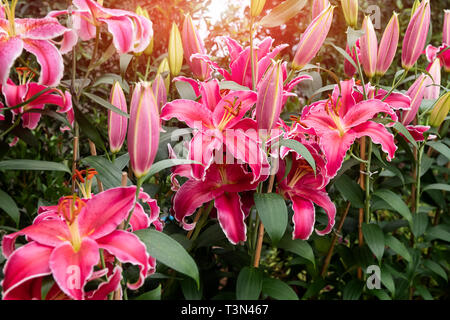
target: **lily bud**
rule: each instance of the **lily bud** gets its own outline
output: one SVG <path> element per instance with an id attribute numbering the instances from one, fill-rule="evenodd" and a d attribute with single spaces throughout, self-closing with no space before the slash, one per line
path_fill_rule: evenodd
<path id="1" fill-rule="evenodd" d="M 176 76 L 180 73 L 183 62 L 183 54 L 184 54 L 180 31 L 175 23 L 173 22 L 172 27 L 170 34 L 168 52 L 169 50 L 169 65 L 172 76 Z"/>
<path id="2" fill-rule="evenodd" d="M 302 35 L 299 42 L 297 50 L 292 63 L 292 68 L 298 70 L 304 67 L 317 53 L 320 49 L 327 36 L 330 29 L 333 16 L 333 12 L 335 7 L 330 5 L 327 9 L 323 10 L 311 23 Z"/>
<path id="3" fill-rule="evenodd" d="M 443 33 L 443 43 L 446 44 L 450 46 L 450 10 L 444 10 L 444 14 Z"/>
<path id="4" fill-rule="evenodd" d="M 170 84 L 170 71 L 169 62 L 167 58 L 164 58 L 160 64 L 157 71 L 157 75 L 162 75 L 164 79 L 166 90 L 167 94 L 169 92 Z M 164 73 L 167 73 L 165 76 Z"/>
<path id="5" fill-rule="evenodd" d="M 440 59 L 435 59 L 435 60 L 427 69 L 427 70 L 432 77 L 431 85 L 425 88 L 424 94 L 424 98 L 426 99 L 430 99 L 434 100 L 439 98 L 440 91 L 441 77 L 441 66 Z"/>
<path id="6" fill-rule="evenodd" d="M 123 145 L 126 136 L 127 128 L 127 118 L 113 111 L 108 110 L 108 134 L 110 146 L 111 153 L 118 153 Z M 120 86 L 119 82 L 115 81 L 112 88 L 110 95 L 110 103 L 122 111 L 127 113 L 127 105 L 124 93 L 121 86 Z"/>
<path id="7" fill-rule="evenodd" d="M 160 120 L 158 108 L 150 83 L 146 82 L 138 82 L 134 90 L 131 102 L 130 123 L 128 130 L 128 134 L 127 141 L 131 167 L 135 175 L 138 179 L 144 176 L 148 173 L 155 158 L 158 149 L 160 129 Z"/>
<path id="8" fill-rule="evenodd" d="M 148 56 L 149 56 L 152 54 L 154 46 L 154 36 L 153 36 L 148 47 L 142 52 L 134 54 L 137 56 L 139 56 L 143 53 Z M 142 8 L 139 5 L 136 9 L 136 14 L 137 14 L 146 18 L 149 20 L 150 20 L 149 15 L 147 10 Z"/>
<path id="9" fill-rule="evenodd" d="M 312 10 L 312 19 L 316 18 L 318 15 L 330 5 L 329 0 L 315 0 L 313 1 Z"/>
<path id="10" fill-rule="evenodd" d="M 395 11 L 385 30 L 378 49 L 378 54 L 377 63 L 376 74 L 380 76 L 384 75 L 391 65 L 393 60 L 395 56 L 398 45 L 399 39 L 399 24 L 398 15 Z"/>
<path id="11" fill-rule="evenodd" d="M 411 20 L 421 3 L 421 1 L 419 0 L 415 0 L 411 9 L 411 15 L 410 20 Z"/>
<path id="12" fill-rule="evenodd" d="M 351 50 L 348 44 L 347 43 L 346 50 L 347 54 L 352 58 L 355 63 L 359 60 L 360 61 L 361 59 L 359 39 L 355 42 L 355 46 Z M 357 70 L 356 69 L 347 59 L 345 59 L 344 66 L 344 70 L 345 74 L 349 77 L 353 77 Z M 358 60 L 357 61 L 357 56 L 358 58 Z"/>
<path id="13" fill-rule="evenodd" d="M 430 24 L 430 5 L 429 0 L 423 0 L 420 6 L 416 11 L 409 24 L 407 28 L 403 42 L 402 53 L 402 64 L 403 68 L 407 70 L 411 69 L 418 59 L 424 50 L 425 45 L 428 32 Z"/>
<path id="14" fill-rule="evenodd" d="M 448 114 L 450 110 L 450 92 L 445 93 L 447 94 L 442 95 L 436 103 L 431 113 L 429 120 L 429 124 L 433 127 L 437 128 L 441 126 Z"/>
<path id="15" fill-rule="evenodd" d="M 182 32 L 182 39 L 183 47 L 186 59 L 187 62 L 196 78 L 202 81 L 208 78 L 209 74 L 209 68 L 207 64 L 203 60 L 197 59 L 191 60 L 191 56 L 198 53 L 201 54 L 206 54 L 206 52 L 203 41 L 200 37 L 198 32 L 194 25 L 190 15 L 188 13 L 184 20 Z"/>
<path id="16" fill-rule="evenodd" d="M 281 61 L 275 63 L 269 68 L 259 85 L 256 106 L 256 118 L 258 130 L 261 136 L 261 139 L 266 140 L 270 136 L 270 132 L 278 120 L 283 106 L 283 71 Z"/>
<path id="17" fill-rule="evenodd" d="M 422 73 L 416 80 L 405 94 L 411 98 L 410 109 L 403 112 L 402 117 L 401 124 L 407 125 L 411 123 L 415 118 L 421 104 L 423 100 L 425 88 L 431 84 L 431 78 L 427 75 Z"/>
<path id="18" fill-rule="evenodd" d="M 356 28 L 357 24 L 358 16 L 358 6 L 359 8 L 358 0 L 341 0 L 341 2 L 342 8 L 347 25 L 352 26 L 350 27 Z"/>
<path id="19" fill-rule="evenodd" d="M 266 2 L 266 0 L 251 0 L 251 10 L 250 10 L 252 18 L 253 17 L 258 17 L 261 13 L 263 9 Z"/>
<path id="20" fill-rule="evenodd" d="M 152 87 L 155 98 L 156 101 L 158 106 L 158 110 L 160 111 L 163 105 L 164 106 L 167 102 L 167 93 L 165 84 L 164 80 L 160 74 L 158 74 L 153 82 Z"/>
<path id="21" fill-rule="evenodd" d="M 362 25 L 362 29 L 365 33 L 360 39 L 361 63 L 368 78 L 372 78 L 375 74 L 377 64 L 378 48 L 378 44 L 376 34 L 370 17 L 366 16 Z"/>

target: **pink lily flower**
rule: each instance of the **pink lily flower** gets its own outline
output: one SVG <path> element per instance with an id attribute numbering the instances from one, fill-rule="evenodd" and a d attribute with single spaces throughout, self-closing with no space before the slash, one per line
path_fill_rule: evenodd
<path id="1" fill-rule="evenodd" d="M 28 104 L 19 108 L 12 109 L 13 114 L 17 115 L 21 114 L 22 122 L 22 126 L 31 130 L 35 129 L 37 126 L 41 117 L 41 113 L 33 112 L 33 110 L 44 110 L 45 105 L 52 104 L 59 106 L 57 112 L 70 114 L 68 113 L 72 112 L 72 101 L 70 92 L 67 91 L 63 92 L 59 89 L 53 88 L 40 96 L 36 99 Z M 10 79 L 1 87 L 7 107 L 13 107 L 30 99 L 31 97 L 48 88 L 47 86 L 38 84 L 33 82 L 27 82 L 24 84 L 18 85 L 14 84 Z M 73 119 L 68 117 L 71 125 L 73 124 Z"/>
<path id="2" fill-rule="evenodd" d="M 95 0 L 73 0 L 73 4 L 79 9 L 71 12 L 65 11 L 54 12 L 54 15 L 67 14 L 72 14 L 73 22 L 73 28 L 81 39 L 85 41 L 95 38 L 96 34 L 96 27 L 106 24 L 109 31 L 113 37 L 113 43 L 119 54 L 122 54 L 130 52 L 139 53 L 145 50 L 149 45 L 153 36 L 152 22 L 145 17 L 130 11 L 105 8 Z"/>
<path id="3" fill-rule="evenodd" d="M 158 107 L 150 82 L 141 82 L 136 85 L 134 90 L 131 102 L 130 121 L 128 131 L 128 148 L 131 166 L 136 177 L 140 178 L 146 175 L 150 169 L 154 161 L 158 149 L 160 129 L 160 120 Z"/>
<path id="4" fill-rule="evenodd" d="M 205 49 L 203 41 L 193 23 L 191 16 L 187 14 L 184 19 L 183 28 L 181 33 L 184 52 L 186 60 L 192 71 L 195 77 L 202 81 L 207 80 L 210 76 L 211 70 L 210 72 L 209 67 L 206 62 L 198 59 L 191 59 L 192 54 L 206 54 L 206 49 Z"/>
<path id="5" fill-rule="evenodd" d="M 315 159 L 317 171 L 315 175 L 309 164 L 300 156 L 290 149 L 288 150 L 293 153 L 293 161 L 291 170 L 285 178 L 286 165 L 282 160 L 280 168 L 277 174 L 278 184 L 278 191 L 287 199 L 292 200 L 294 214 L 292 219 L 294 224 L 293 239 L 300 239 L 307 240 L 314 230 L 315 218 L 315 214 L 314 203 L 323 208 L 328 216 L 328 226 L 323 230 L 315 230 L 320 235 L 324 235 L 329 233 L 332 229 L 335 223 L 336 207 L 330 199 L 325 189 L 330 179 L 326 173 L 325 160 L 320 156 L 321 152 L 319 146 L 314 143 L 308 143 L 305 139 L 297 138 L 307 147 Z"/>
<path id="6" fill-rule="evenodd" d="M 244 48 L 234 40 L 228 37 L 223 37 L 226 43 L 228 48 L 230 59 L 230 73 L 211 60 L 207 55 L 195 54 L 191 56 L 191 59 L 200 59 L 206 62 L 210 67 L 218 72 L 227 80 L 235 82 L 248 88 L 252 88 L 252 73 L 250 63 L 251 56 L 250 53 L 250 47 Z M 270 37 L 266 37 L 254 48 L 255 52 L 255 59 L 256 81 L 257 87 L 273 60 L 282 50 L 288 46 L 287 44 L 280 45 L 271 50 L 272 45 L 275 40 Z M 292 96 L 291 92 L 297 84 L 306 79 L 313 79 L 309 76 L 303 75 L 293 79 L 283 87 L 283 98 L 285 102 L 289 96 Z M 283 83 L 287 80 L 287 63 L 282 63 L 283 77 Z"/>
<path id="7" fill-rule="evenodd" d="M 111 152 L 115 153 L 119 152 L 124 142 L 126 135 L 128 122 L 127 118 L 115 112 L 108 110 L 108 134 Z M 126 113 L 128 112 L 126 99 L 122 88 L 119 83 L 120 82 L 115 81 L 112 88 L 110 96 L 110 103 L 115 106 L 122 111 Z"/>
<path id="8" fill-rule="evenodd" d="M 382 124 L 370 121 L 380 113 L 384 113 L 390 115 L 393 121 L 397 121 L 397 116 L 388 104 L 377 99 L 371 99 L 363 101 L 357 103 L 353 96 L 355 83 L 352 78 L 351 80 L 340 82 L 341 92 L 337 85 L 329 99 L 317 102 L 305 108 L 302 113 L 301 122 L 310 128 L 313 128 L 319 138 L 319 143 L 321 148 L 325 154 L 327 160 L 326 169 L 329 177 L 334 177 L 342 164 L 346 153 L 356 139 L 365 136 L 369 136 L 375 144 L 381 144 L 383 150 L 387 155 L 387 160 L 391 161 L 397 148 L 394 142 L 394 137 Z"/>
<path id="9" fill-rule="evenodd" d="M 405 36 L 403 41 L 402 54 L 402 65 L 404 69 L 409 70 L 415 64 L 425 48 L 426 40 L 430 24 L 430 5 L 429 0 L 423 0 L 410 21 L 406 31 Z"/>
<path id="10" fill-rule="evenodd" d="M 185 221 L 186 217 L 192 215 L 198 207 L 214 199 L 214 205 L 217 210 L 217 216 L 219 223 L 230 242 L 234 244 L 246 240 L 245 210 L 239 192 L 247 191 L 256 189 L 258 182 L 252 182 L 252 174 L 247 172 L 242 165 L 234 164 L 228 164 L 224 165 L 212 164 L 206 172 L 204 181 L 194 179 L 190 179 L 183 184 L 177 192 L 173 200 L 173 208 L 176 220 L 182 222 L 184 229 L 189 230 L 195 228 L 195 223 L 190 224 Z"/>
<path id="11" fill-rule="evenodd" d="M 221 151 L 223 147 L 236 159 L 240 160 L 249 165 L 253 172 L 255 182 L 261 175 L 264 167 L 268 165 L 266 157 L 260 148 L 261 143 L 257 136 L 257 125 L 255 121 L 249 118 L 243 119 L 244 115 L 249 111 L 256 102 L 257 96 L 254 91 L 232 91 L 222 97 L 217 80 L 212 80 L 205 83 L 200 83 L 200 88 L 195 92 L 201 92 L 202 96 L 201 100 L 197 102 L 190 100 L 180 99 L 167 103 L 161 110 L 161 120 L 167 120 L 175 118 L 186 123 L 189 127 L 197 130 L 189 145 L 189 158 L 199 162 L 204 165 L 192 165 L 192 176 L 197 179 L 204 179 L 207 170 L 211 165 L 214 159 L 214 151 Z M 223 153 L 219 153 L 220 159 Z"/>
<path id="12" fill-rule="evenodd" d="M 443 33 L 442 32 L 443 38 L 442 45 L 437 48 L 429 44 L 426 49 L 426 56 L 429 62 L 433 62 L 438 57 L 441 61 L 441 65 L 443 65 L 446 72 L 450 72 L 450 49 L 448 49 L 450 46 L 450 10 L 444 10 L 444 14 Z"/>
<path id="13" fill-rule="evenodd" d="M 37 278 L 33 278 L 25 282 L 11 290 L 6 297 L 3 297 L 3 300 L 43 300 L 42 292 L 43 280 L 47 277 L 43 276 Z M 119 266 L 116 266 L 112 272 L 107 278 L 107 281 L 101 282 L 97 289 L 86 292 L 83 300 L 107 300 L 110 293 L 111 293 L 118 289 L 121 291 L 120 283 L 122 270 Z M 73 300 L 63 292 L 56 282 L 55 282 L 48 291 L 45 296 L 45 300 Z M 88 280 L 89 281 L 96 280 L 107 275 L 108 271 L 106 268 L 95 272 L 93 274 Z"/>
<path id="14" fill-rule="evenodd" d="M 64 65 L 61 53 L 52 42 L 52 39 L 59 37 L 70 30 L 62 26 L 57 19 L 49 17 L 38 19 L 32 18 L 20 19 L 15 17 L 15 7 L 18 0 L 13 0 L 11 5 L 6 4 L 2 11 L 3 13 L 0 17 L 0 84 L 6 84 L 10 70 L 16 60 L 22 53 L 23 49 L 36 56 L 37 60 L 41 67 L 39 82 L 40 84 L 50 86 L 57 86 L 63 76 Z"/>
<path id="15" fill-rule="evenodd" d="M 292 68 L 297 70 L 301 69 L 314 58 L 320 49 L 327 36 L 330 29 L 333 18 L 333 12 L 335 7 L 330 5 L 317 16 L 311 23 L 302 35 L 299 42 L 297 50 L 292 63 Z"/>
<path id="16" fill-rule="evenodd" d="M 133 233 L 116 229 L 120 223 L 126 219 L 135 202 L 136 186 L 110 189 L 94 196 L 90 199 L 82 199 L 74 197 L 64 197 L 60 199 L 57 211 L 43 212 L 33 224 L 15 233 L 4 236 L 2 243 L 3 254 L 8 260 L 4 269 L 5 277 L 2 284 L 3 290 L 3 297 L 7 297 L 14 290 L 29 280 L 52 274 L 55 281 L 64 293 L 71 298 L 79 300 L 85 298 L 84 286 L 93 275 L 94 267 L 100 262 L 99 249 L 103 249 L 113 255 L 120 261 L 124 263 L 131 263 L 138 266 L 140 270 L 140 275 L 138 281 L 132 284 L 128 283 L 128 287 L 133 290 L 140 287 L 150 270 L 148 253 L 145 245 Z M 16 237 L 25 235 L 30 242 L 16 250 L 14 245 Z"/>

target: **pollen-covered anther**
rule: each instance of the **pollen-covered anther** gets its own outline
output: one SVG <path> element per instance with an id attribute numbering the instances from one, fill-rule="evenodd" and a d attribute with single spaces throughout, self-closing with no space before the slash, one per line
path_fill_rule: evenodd
<path id="1" fill-rule="evenodd" d="M 86 205 L 84 201 L 80 198 L 75 195 L 71 196 L 67 196 L 61 199 L 58 205 L 58 210 L 62 215 L 66 221 L 69 225 L 73 223 L 81 211 L 85 206 Z"/>

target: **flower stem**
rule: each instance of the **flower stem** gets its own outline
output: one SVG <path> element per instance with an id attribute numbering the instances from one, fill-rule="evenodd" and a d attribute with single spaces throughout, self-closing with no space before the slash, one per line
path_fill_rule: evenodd
<path id="1" fill-rule="evenodd" d="M 0 133 L 0 138 L 2 138 L 12 131 L 13 130 L 19 125 L 21 117 L 19 115 L 17 118 L 11 127 L 10 127 L 1 134 Z"/>
<path id="2" fill-rule="evenodd" d="M 253 30 L 254 24 L 254 19 L 255 18 L 251 17 L 250 22 L 250 53 L 252 81 L 252 90 L 256 90 L 256 77 L 255 64 L 254 49 L 253 36 L 254 28 Z"/>
<path id="3" fill-rule="evenodd" d="M 371 175 L 370 166 L 371 168 L 372 150 L 373 145 L 370 139 L 368 145 L 367 160 L 366 167 L 365 188 L 365 222 L 368 223 L 370 222 L 370 204 L 371 196 L 370 191 Z"/>
<path id="4" fill-rule="evenodd" d="M 136 189 L 135 201 L 134 204 L 133 208 L 130 212 L 126 221 L 124 230 L 127 230 L 130 226 L 130 222 L 132 215 L 133 215 L 136 204 L 138 201 L 141 187 L 143 182 L 143 178 L 138 178 Z"/>
<path id="5" fill-rule="evenodd" d="M 416 167 L 416 186 L 415 195 L 416 193 L 415 200 L 415 213 L 419 212 L 420 201 L 421 187 L 421 176 L 420 171 L 421 173 L 422 158 L 423 160 L 424 145 L 425 144 L 421 143 L 418 150 L 417 154 Z"/>

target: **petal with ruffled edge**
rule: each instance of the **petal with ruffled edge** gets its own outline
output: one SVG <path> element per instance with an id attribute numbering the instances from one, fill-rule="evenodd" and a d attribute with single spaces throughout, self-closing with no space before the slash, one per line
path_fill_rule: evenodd
<path id="1" fill-rule="evenodd" d="M 413 125 L 409 125 L 405 127 L 415 140 L 416 141 L 424 141 L 424 133 L 430 129 L 430 126 Z"/>
<path id="2" fill-rule="evenodd" d="M 10 69 L 13 65 L 15 60 L 19 57 L 22 52 L 23 48 L 23 41 L 17 37 L 13 38 L 9 38 L 4 34 L 0 34 L 0 85 L 6 83 L 9 75 Z"/>
<path id="3" fill-rule="evenodd" d="M 190 230 L 195 227 L 195 223 L 190 224 L 185 221 L 185 218 L 193 214 L 197 208 L 203 204 L 212 200 L 215 196 L 214 189 L 218 187 L 214 187 L 215 181 L 209 180 L 204 181 L 192 180 L 187 180 L 180 188 L 175 195 L 173 202 L 173 208 L 176 220 L 182 222 L 184 230 Z"/>
<path id="4" fill-rule="evenodd" d="M 356 136 L 358 138 L 365 136 L 369 136 L 375 144 L 380 144 L 384 152 L 387 153 L 387 160 L 390 161 L 394 158 L 397 147 L 395 144 L 394 137 L 385 127 L 384 125 L 370 121 L 367 122 L 359 125 L 360 126 L 355 127 L 351 130 Z"/>
<path id="5" fill-rule="evenodd" d="M 342 119 L 342 121 L 347 128 L 350 128 L 362 124 L 375 117 L 379 113 L 385 113 L 390 115 L 393 121 L 397 121 L 398 119 L 396 114 L 388 104 L 376 99 L 372 99 L 363 101 L 357 104 L 352 108 L 348 110 L 348 111 Z"/>
<path id="6" fill-rule="evenodd" d="M 78 41 L 78 37 L 77 33 L 73 30 L 69 30 L 64 33 L 63 38 L 60 44 L 60 52 L 61 54 L 65 54 L 71 51 Z"/>
<path id="7" fill-rule="evenodd" d="M 207 130 L 205 133 L 201 132 L 197 132 L 192 139 L 189 144 L 189 151 L 188 158 L 202 164 L 191 164 L 191 176 L 197 179 L 203 180 L 206 172 L 213 162 L 215 158 L 214 157 L 214 152 L 221 149 L 223 143 L 223 139 L 220 132 L 216 132 L 216 130 Z"/>
<path id="8" fill-rule="evenodd" d="M 4 267 L 4 279 L 2 283 L 3 293 L 3 300 L 18 299 L 25 299 L 24 295 L 29 295 L 28 289 L 30 289 L 29 285 L 25 285 L 29 280 L 45 276 L 51 274 L 51 271 L 49 267 L 49 260 L 53 248 L 41 245 L 35 242 L 31 242 L 16 250 L 9 258 Z M 25 287 L 21 288 L 23 284 Z"/>
<path id="9" fill-rule="evenodd" d="M 23 39 L 44 40 L 49 40 L 55 38 L 64 34 L 68 29 L 61 25 L 56 18 L 47 17 L 37 19 L 31 18 L 19 19 L 15 19 L 15 23 L 17 32 Z"/>
<path id="10" fill-rule="evenodd" d="M 4 236 L 2 242 L 2 249 L 3 255 L 8 259 L 15 249 L 15 241 L 18 236 L 26 236 L 31 239 L 42 245 L 53 247 L 60 245 L 65 240 L 71 239 L 70 233 L 66 223 L 60 220 L 52 219 L 54 220 L 43 220 L 36 224 L 31 225 L 17 232 Z"/>
<path id="11" fill-rule="evenodd" d="M 80 234 L 83 236 L 88 235 L 90 238 L 95 239 L 105 236 L 115 230 L 122 221 L 127 218 L 130 211 L 133 207 L 135 199 L 136 186 L 132 186 L 130 187 L 120 187 L 107 190 L 96 195 L 86 203 L 86 205 L 79 214 L 78 219 Z"/>
<path id="12" fill-rule="evenodd" d="M 216 78 L 207 82 L 204 82 L 200 83 L 200 94 L 202 97 L 202 103 L 212 112 L 214 112 L 216 106 L 220 101 L 222 98 L 220 94 L 220 90 L 219 83 Z"/>
<path id="13" fill-rule="evenodd" d="M 40 40 L 24 39 L 24 49 L 36 56 L 37 60 L 41 67 L 39 83 L 50 86 L 57 86 L 63 76 L 64 66 L 62 56 L 58 49 L 51 42 L 47 40 Z"/>
<path id="14" fill-rule="evenodd" d="M 87 293 L 86 298 L 86 300 L 105 300 L 107 299 L 109 294 L 120 288 L 120 284 L 122 269 L 118 266 L 116 266 L 113 271 L 113 275 L 109 276 L 107 281 L 100 284 L 97 289 L 91 292 Z M 121 289 L 120 292 L 122 292 Z"/>
<path id="15" fill-rule="evenodd" d="M 257 94 L 252 91 L 234 91 L 223 97 L 221 101 L 217 104 L 213 113 L 213 122 L 215 127 L 221 127 L 221 129 L 230 128 L 240 121 L 250 109 L 256 102 L 257 98 Z M 237 114 L 232 116 L 230 120 L 224 119 L 230 114 L 225 108 L 234 110 Z"/>
<path id="16" fill-rule="evenodd" d="M 340 136 L 338 131 L 333 130 L 320 136 L 320 140 L 319 144 L 321 148 L 324 152 L 327 161 L 326 168 L 327 174 L 329 178 L 333 178 L 341 167 L 345 156 L 347 152 L 350 148 L 357 136 L 356 134 L 351 131 L 347 132 L 342 136 Z"/>
<path id="17" fill-rule="evenodd" d="M 44 105 L 34 105 L 31 107 L 27 108 L 26 113 L 25 111 L 22 115 L 22 126 L 31 130 L 35 129 L 37 126 L 39 122 L 41 117 L 41 113 L 33 111 L 35 110 L 39 111 L 44 109 Z"/>
<path id="18" fill-rule="evenodd" d="M 386 103 L 392 108 L 395 110 L 406 110 L 410 109 L 411 99 L 410 97 L 405 94 L 397 92 L 393 92 L 383 101 Z M 374 98 L 381 100 L 386 96 L 388 92 L 382 89 L 378 89 L 378 95 Z"/>
<path id="19" fill-rule="evenodd" d="M 201 104 L 190 100 L 183 99 L 179 99 L 168 103 L 161 109 L 161 120 L 168 120 L 172 118 L 176 118 L 180 121 L 185 122 L 188 126 L 192 128 L 196 128 L 204 126 L 212 126 L 212 112 Z"/>
<path id="20" fill-rule="evenodd" d="M 124 17 L 112 17 L 105 19 L 97 19 L 107 24 L 108 30 L 113 36 L 113 43 L 119 54 L 124 54 L 131 51 L 133 48 L 133 39 L 134 29 L 133 21 L 128 17 L 122 16 Z"/>
<path id="21" fill-rule="evenodd" d="M 70 242 L 65 242 L 53 250 L 49 263 L 54 279 L 63 292 L 75 300 L 84 300 L 84 287 L 87 281 L 91 276 L 94 270 L 94 266 L 97 265 L 100 259 L 99 251 L 99 247 L 95 241 L 85 237 L 81 242 L 79 249 L 75 251 Z"/>
<path id="22" fill-rule="evenodd" d="M 240 241 L 246 241 L 246 224 L 244 223 L 245 215 L 242 209 L 242 204 L 238 193 L 223 193 L 222 195 L 215 198 L 214 205 L 217 210 L 217 217 L 220 224 L 225 234 L 229 240 L 232 244 L 236 244 Z"/>
<path id="23" fill-rule="evenodd" d="M 149 219 L 150 223 L 153 223 L 159 219 L 160 209 L 158 205 L 156 200 L 151 198 L 149 195 L 141 190 L 140 194 L 139 195 L 139 200 L 141 200 L 144 204 L 149 206 L 150 210 L 150 214 Z M 137 230 L 139 229 L 134 229 Z"/>
<path id="24" fill-rule="evenodd" d="M 106 236 L 96 240 L 99 247 L 105 249 L 123 263 L 130 263 L 139 266 L 140 272 L 139 280 L 133 284 L 128 283 L 127 285 L 129 289 L 135 290 L 142 286 L 147 275 L 148 271 L 148 260 L 149 258 L 145 244 L 139 240 L 137 236 L 128 232 L 120 230 L 116 230 Z"/>
<path id="25" fill-rule="evenodd" d="M 328 234 L 332 229 L 335 223 L 336 209 L 335 205 L 331 200 L 326 192 L 312 189 L 308 191 L 302 190 L 301 192 L 302 196 L 310 200 L 316 204 L 324 209 L 328 217 L 328 223 L 325 229 L 321 230 L 316 230 L 317 234 L 322 235 Z"/>
<path id="26" fill-rule="evenodd" d="M 294 195 L 290 197 L 292 201 L 293 209 L 294 213 L 292 218 L 294 225 L 294 229 L 292 235 L 294 239 L 298 239 L 307 240 L 310 236 L 314 230 L 315 216 L 315 210 L 314 206 L 312 202 L 301 197 Z"/>

